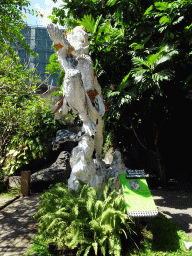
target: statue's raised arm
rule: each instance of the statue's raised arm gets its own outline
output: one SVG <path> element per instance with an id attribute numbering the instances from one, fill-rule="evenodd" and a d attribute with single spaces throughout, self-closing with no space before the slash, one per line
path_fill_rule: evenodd
<path id="1" fill-rule="evenodd" d="M 62 47 L 64 47 L 68 49 L 71 47 L 70 44 L 61 31 L 57 26 L 51 23 L 51 24 L 48 25 L 47 28 L 49 34 L 51 39 L 56 46 L 59 45 Z"/>

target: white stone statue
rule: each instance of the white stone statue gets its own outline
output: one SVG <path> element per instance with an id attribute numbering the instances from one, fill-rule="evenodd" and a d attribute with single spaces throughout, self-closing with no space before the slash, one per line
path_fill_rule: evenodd
<path id="1" fill-rule="evenodd" d="M 57 105 L 56 107 L 62 115 L 66 115 L 71 108 L 73 112 L 78 114 L 83 123 L 83 126 L 85 133 L 80 140 L 78 146 L 73 149 L 70 161 L 72 169 L 72 172 L 68 184 L 69 189 L 77 189 L 79 186 L 79 180 L 80 180 L 91 185 L 97 185 L 98 182 L 96 174 L 96 168 L 102 168 L 104 164 L 101 159 L 101 155 L 103 142 L 103 122 L 102 118 L 105 112 L 105 107 L 102 96 L 101 89 L 96 76 L 94 76 L 93 66 L 91 58 L 88 54 L 88 50 L 89 44 L 88 39 L 88 35 L 84 27 L 80 26 L 76 27 L 73 31 L 65 36 L 58 28 L 55 24 L 51 24 L 46 27 L 57 51 L 59 63 L 65 72 L 65 77 L 63 83 L 63 106 Z M 96 159 L 93 163 L 92 156 L 95 148 L 96 154 Z"/>

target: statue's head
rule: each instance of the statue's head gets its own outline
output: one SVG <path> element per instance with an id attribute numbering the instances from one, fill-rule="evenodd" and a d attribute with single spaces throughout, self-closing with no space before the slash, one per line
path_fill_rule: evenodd
<path id="1" fill-rule="evenodd" d="M 67 34 L 67 38 L 72 46 L 76 48 L 77 47 L 84 47 L 89 45 L 88 36 L 88 34 L 85 28 L 86 27 L 80 26 L 75 27 L 72 31 L 72 32 Z"/>

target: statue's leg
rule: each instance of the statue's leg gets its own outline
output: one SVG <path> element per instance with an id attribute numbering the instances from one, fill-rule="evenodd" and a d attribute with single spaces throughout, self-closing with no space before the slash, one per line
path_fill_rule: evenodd
<path id="1" fill-rule="evenodd" d="M 72 170 L 71 175 L 68 181 L 68 188 L 71 189 L 78 189 L 79 185 L 78 179 L 86 183 L 88 183 L 91 178 L 96 172 L 96 170 L 92 160 L 92 157 L 94 149 L 94 140 L 92 137 L 88 136 L 83 136 L 77 147 L 76 147 L 72 150 L 72 154 L 70 160 L 70 162 Z"/>

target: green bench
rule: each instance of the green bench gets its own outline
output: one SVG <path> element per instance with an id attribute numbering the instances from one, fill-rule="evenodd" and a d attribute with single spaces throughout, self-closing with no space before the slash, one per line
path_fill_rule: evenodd
<path id="1" fill-rule="evenodd" d="M 139 236 L 140 236 L 139 223 L 141 217 L 153 217 L 159 214 L 147 183 L 146 178 L 150 176 L 146 174 L 145 174 L 144 170 L 128 170 L 130 169 L 126 170 L 127 174 L 122 174 L 120 175 L 120 179 L 125 200 L 127 208 L 127 214 L 131 217 L 135 218 L 136 230 Z"/>

